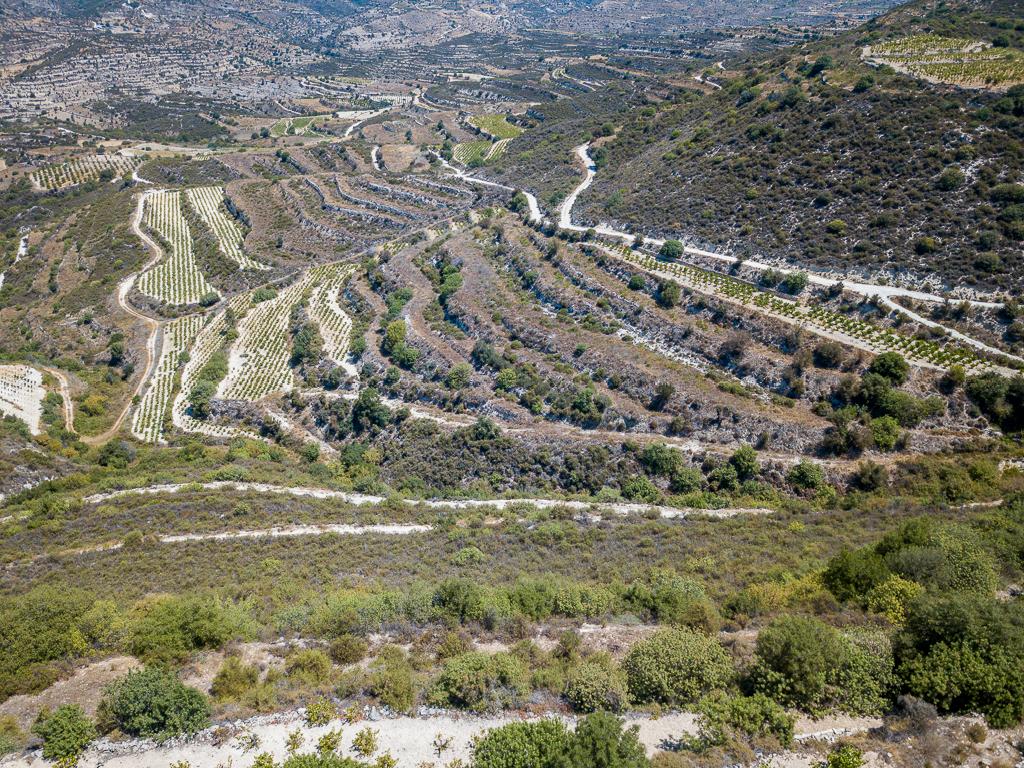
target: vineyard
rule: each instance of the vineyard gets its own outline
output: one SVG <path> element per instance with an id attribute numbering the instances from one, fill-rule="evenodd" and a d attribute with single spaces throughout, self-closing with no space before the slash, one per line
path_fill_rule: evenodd
<path id="1" fill-rule="evenodd" d="M 327 357 L 340 364 L 348 353 L 352 323 L 347 314 L 343 311 L 338 303 L 338 295 L 345 282 L 352 274 L 354 266 L 327 265 L 311 269 L 311 279 L 315 287 L 310 295 L 309 308 L 311 316 L 318 324 L 324 343 L 324 351 Z"/>
<path id="2" fill-rule="evenodd" d="M 176 305 L 197 303 L 204 295 L 217 293 L 199 270 L 194 257 L 192 237 L 181 207 L 181 193 L 177 191 L 157 191 L 147 197 L 144 221 L 147 227 L 158 235 L 171 250 L 158 265 L 142 273 L 137 284 L 140 291 L 148 296 Z"/>
<path id="3" fill-rule="evenodd" d="M 38 187 L 48 190 L 57 190 L 77 185 L 100 178 L 104 171 L 109 171 L 116 177 L 131 173 L 140 163 L 139 159 L 120 155 L 92 155 L 40 169 L 31 173 L 31 179 Z"/>
<path id="4" fill-rule="evenodd" d="M 305 117 L 285 118 L 277 121 L 270 129 L 271 136 L 276 137 L 282 137 L 286 135 L 305 135 L 315 132 L 320 125 L 328 119 L 331 115 L 306 116 Z"/>
<path id="5" fill-rule="evenodd" d="M 514 125 L 509 123 L 504 115 L 487 114 L 474 116 L 469 119 L 469 123 L 483 132 L 489 135 L 496 140 L 515 139 L 523 133 L 522 129 Z"/>
<path id="6" fill-rule="evenodd" d="M 202 315 L 193 314 L 170 321 L 163 327 L 163 341 L 161 353 L 157 366 L 150 380 L 148 387 L 135 412 L 132 423 L 131 432 L 139 440 L 152 443 L 163 442 L 163 429 L 168 407 L 170 403 L 176 375 L 183 353 L 187 351 L 203 325 L 204 319 Z"/>
<path id="7" fill-rule="evenodd" d="M 512 139 L 503 139 L 494 143 L 484 158 L 486 160 L 498 159 L 506 151 L 508 146 L 512 141 Z"/>
<path id="8" fill-rule="evenodd" d="M 863 58 L 874 63 L 887 65 L 912 75 L 939 82 L 976 87 L 1002 87 L 1024 82 L 1024 52 L 1009 48 L 993 48 L 988 43 L 961 38 L 945 38 L 931 34 L 912 36 L 889 41 L 865 49 Z"/>
<path id="9" fill-rule="evenodd" d="M 234 218 L 229 215 L 223 204 L 223 188 L 214 186 L 187 189 L 186 194 L 190 205 L 216 237 L 223 255 L 238 265 L 240 269 L 251 269 L 264 270 L 270 268 L 253 260 L 243 252 L 243 235 Z"/>
<path id="10" fill-rule="evenodd" d="M 333 264 L 312 268 L 275 297 L 254 305 L 239 323 L 237 340 L 230 350 L 228 374 L 218 387 L 217 398 L 257 401 L 273 393 L 287 391 L 292 388 L 292 372 L 289 365 L 290 351 L 289 323 L 292 310 L 310 290 L 310 312 L 319 325 L 328 355 L 340 362 L 347 352 L 351 322 L 337 305 L 337 293 L 352 270 L 351 265 Z"/>
<path id="11" fill-rule="evenodd" d="M 42 414 L 42 403 L 45 393 L 42 383 L 42 373 L 37 369 L 22 365 L 0 365 L 0 415 L 13 417 L 26 423 L 31 433 L 37 435 L 40 431 L 40 421 Z"/>
<path id="12" fill-rule="evenodd" d="M 861 320 L 815 306 L 808 307 L 796 301 L 788 300 L 726 275 L 675 262 L 659 261 L 647 254 L 632 250 L 627 246 L 619 244 L 605 248 L 608 252 L 652 272 L 666 273 L 688 287 L 753 306 L 827 335 L 840 335 L 877 353 L 892 351 L 898 352 L 911 362 L 946 369 L 958 365 L 969 371 L 976 371 L 988 367 L 989 363 L 967 350 L 951 344 L 941 346 L 933 342 L 906 336 Z"/>
<path id="13" fill-rule="evenodd" d="M 222 342 L 222 335 L 227 326 L 227 310 L 220 310 L 198 333 L 189 351 L 189 358 L 182 369 L 180 388 L 174 400 L 171 413 L 173 426 L 185 432 L 203 434 L 213 437 L 227 438 L 250 433 L 239 428 L 214 424 L 195 418 L 188 413 L 188 396 L 198 380 L 199 374 L 210 359 L 220 349 Z M 229 307 L 237 316 L 245 311 L 250 302 L 250 296 L 247 294 L 235 297 L 229 301 Z"/>
<path id="14" fill-rule="evenodd" d="M 482 163 L 490 152 L 492 147 L 492 142 L 485 140 L 466 142 L 456 145 L 453 152 L 453 159 L 463 165 L 467 166 Z"/>

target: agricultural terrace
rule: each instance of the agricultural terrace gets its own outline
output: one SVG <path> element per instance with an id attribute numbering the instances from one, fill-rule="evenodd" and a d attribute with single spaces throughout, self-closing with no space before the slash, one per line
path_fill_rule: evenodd
<path id="1" fill-rule="evenodd" d="M 228 304 L 228 308 L 220 311 L 199 331 L 189 352 L 189 358 L 182 369 L 180 386 L 172 406 L 171 415 L 173 426 L 185 432 L 202 434 L 214 437 L 223 438 L 249 434 L 245 430 L 235 427 L 214 424 L 193 417 L 188 411 L 190 393 L 199 380 L 199 374 L 215 354 L 220 351 L 224 343 L 224 334 L 228 327 L 228 309 L 236 315 L 242 315 L 250 305 L 251 299 L 250 293 L 231 298 Z"/>
<path id="2" fill-rule="evenodd" d="M 325 355 L 336 363 L 342 363 L 349 350 L 352 325 L 351 320 L 338 304 L 338 295 L 344 284 L 354 271 L 354 266 L 339 267 L 334 264 L 312 268 L 311 277 L 314 287 L 310 296 L 309 305 L 310 314 L 318 325 L 323 339 Z"/>
<path id="3" fill-rule="evenodd" d="M 134 413 L 131 429 L 132 434 L 141 441 L 153 443 L 163 442 L 164 425 L 173 392 L 176 375 L 183 353 L 187 351 L 204 324 L 204 317 L 198 313 L 171 320 L 163 328 L 163 338 L 161 354 L 156 368 L 147 389 Z"/>
<path id="4" fill-rule="evenodd" d="M 48 190 L 63 189 L 101 178 L 106 174 L 107 178 L 111 179 L 132 173 L 141 161 L 136 158 L 119 155 L 93 155 L 45 167 L 31 173 L 31 179 L 37 187 Z"/>
<path id="5" fill-rule="evenodd" d="M 46 393 L 42 383 L 42 373 L 37 369 L 22 365 L 0 365 L 0 414 L 13 417 L 24 422 L 32 434 L 39 434 L 43 399 Z"/>
<path id="6" fill-rule="evenodd" d="M 807 326 L 826 336 L 842 336 L 852 341 L 854 345 L 864 347 L 878 353 L 897 352 L 906 358 L 909 362 L 947 370 L 954 366 L 962 366 L 965 370 L 976 373 L 992 366 L 988 361 L 980 358 L 968 350 L 950 343 L 942 346 L 930 341 L 915 338 L 816 306 L 810 307 L 759 289 L 750 284 L 716 272 L 674 262 L 660 261 L 642 252 L 635 251 L 622 244 L 606 247 L 607 252 L 652 272 L 665 274 L 681 284 L 699 291 L 710 293 L 754 307 L 799 324 Z"/>
<path id="7" fill-rule="evenodd" d="M 496 140 L 511 139 L 517 138 L 523 133 L 522 129 L 508 122 L 504 115 L 490 114 L 472 116 L 468 122 L 472 125 Z"/>
<path id="8" fill-rule="evenodd" d="M 351 273 L 351 266 L 338 264 L 311 269 L 273 298 L 255 304 L 239 322 L 237 339 L 230 350 L 228 372 L 217 391 L 217 398 L 256 401 L 276 392 L 289 391 L 292 386 L 292 371 L 289 365 L 291 339 L 289 329 L 292 309 L 313 289 L 333 285 L 340 287 L 346 273 Z M 335 307 L 340 314 L 340 306 L 329 307 L 334 294 L 319 292 L 318 304 L 320 315 L 327 322 L 321 321 L 321 335 L 330 335 L 335 354 L 347 344 L 344 323 L 335 313 Z M 329 327 L 328 334 L 322 333 L 325 325 Z"/>
<path id="9" fill-rule="evenodd" d="M 204 295 L 217 293 L 201 273 L 195 260 L 192 237 L 181 207 L 181 193 L 177 191 L 157 191 L 147 197 L 144 218 L 145 225 L 160 237 L 170 251 L 158 265 L 146 271 L 140 276 L 137 285 L 141 293 L 172 304 L 196 304 Z"/>
<path id="10" fill-rule="evenodd" d="M 482 140 L 460 143 L 454 148 L 453 155 L 453 159 L 460 164 L 467 166 L 479 165 L 483 163 L 493 147 L 490 141 Z"/>
<path id="11" fill-rule="evenodd" d="M 271 127 L 270 132 L 271 136 L 276 137 L 282 137 L 288 135 L 296 135 L 300 136 L 309 134 L 315 132 L 317 128 L 325 122 L 331 115 L 319 115 L 313 116 L 286 118 L 279 120 Z"/>
<path id="12" fill-rule="evenodd" d="M 227 211 L 224 205 L 223 187 L 214 186 L 189 189 L 186 193 L 189 204 L 216 237 L 222 254 L 243 269 L 265 270 L 270 268 L 253 260 L 244 253 L 244 237 L 236 221 Z"/>
<path id="13" fill-rule="evenodd" d="M 901 38 L 864 48 L 863 57 L 872 63 L 888 65 L 899 71 L 933 81 L 969 87 L 1005 87 L 1024 82 L 1024 52 L 1010 48 L 994 48 L 989 43 L 962 38 L 948 38 L 927 34 Z"/>

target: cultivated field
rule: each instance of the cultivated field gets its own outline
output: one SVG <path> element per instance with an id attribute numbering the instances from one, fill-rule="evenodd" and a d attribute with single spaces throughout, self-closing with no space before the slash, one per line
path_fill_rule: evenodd
<path id="1" fill-rule="evenodd" d="M 210 186 L 190 189 L 186 191 L 188 202 L 216 237 L 223 255 L 238 265 L 240 269 L 270 269 L 266 265 L 256 262 L 244 253 L 243 235 L 235 219 L 229 215 L 224 205 L 223 187 Z"/>
<path id="2" fill-rule="evenodd" d="M 131 431 L 139 440 L 152 443 L 162 442 L 165 423 L 183 353 L 189 350 L 192 343 L 204 324 L 204 316 L 193 314 L 170 321 L 163 327 L 163 343 L 160 357 L 148 387 L 133 416 Z"/>
<path id="3" fill-rule="evenodd" d="M 161 263 L 143 273 L 136 284 L 141 292 L 154 298 L 177 305 L 198 303 L 203 296 L 217 293 L 200 271 L 195 260 L 192 236 L 181 206 L 181 191 L 158 191 L 147 197 L 144 222 L 148 228 L 159 236 L 169 251 Z"/>
<path id="4" fill-rule="evenodd" d="M 42 402 L 46 392 L 42 384 L 42 373 L 37 369 L 22 365 L 0 365 L 0 415 L 13 417 L 26 423 L 33 434 L 40 433 L 40 421 L 42 413 Z"/>
<path id="5" fill-rule="evenodd" d="M 985 42 L 963 38 L 948 38 L 930 34 L 923 34 L 896 39 L 865 48 L 863 55 L 870 62 L 887 65 L 904 72 L 936 82 L 948 83 L 968 87 L 1007 87 L 1024 82 L 1024 52 L 1010 48 L 996 48 Z"/>
<path id="6" fill-rule="evenodd" d="M 335 286 L 340 287 L 346 269 L 350 272 L 351 268 L 340 265 L 329 265 L 309 270 L 275 297 L 254 305 L 238 323 L 238 340 L 230 348 L 228 373 L 217 390 L 218 398 L 256 401 L 276 392 L 287 392 L 293 387 L 293 374 L 289 365 L 290 341 L 289 326 L 292 310 L 310 290 L 317 296 L 315 310 L 311 299 L 311 310 L 321 324 L 321 332 L 329 349 L 341 357 L 347 345 L 346 321 L 336 302 Z"/>
<path id="7" fill-rule="evenodd" d="M 93 155 L 46 167 L 33 172 L 30 178 L 40 188 L 50 190 L 67 188 L 100 178 L 105 171 L 109 171 L 114 177 L 130 174 L 141 162 L 136 158 L 119 155 Z"/>
<path id="8" fill-rule="evenodd" d="M 327 357 L 337 363 L 343 362 L 350 348 L 352 323 L 350 318 L 341 308 L 338 302 L 338 295 L 344 284 L 354 271 L 354 267 L 339 267 L 334 264 L 311 269 L 311 276 L 314 286 L 309 301 L 310 314 L 317 323 L 324 342 L 324 351 Z"/>

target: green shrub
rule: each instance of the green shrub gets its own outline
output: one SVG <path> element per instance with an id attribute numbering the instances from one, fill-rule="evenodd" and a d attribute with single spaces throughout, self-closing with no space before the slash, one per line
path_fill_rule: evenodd
<path id="1" fill-rule="evenodd" d="M 810 461 L 802 460 L 787 473 L 786 478 L 790 485 L 797 490 L 802 491 L 816 490 L 825 483 L 824 472 L 820 465 Z"/>
<path id="2" fill-rule="evenodd" d="M 877 356 L 869 366 L 868 372 L 881 376 L 894 386 L 899 386 L 906 382 L 910 368 L 906 360 L 898 352 L 886 352 Z"/>
<path id="3" fill-rule="evenodd" d="M 45 759 L 56 761 L 75 757 L 81 754 L 96 737 L 96 729 L 93 723 L 86 715 L 79 705 L 65 705 L 60 707 L 51 714 L 45 710 L 41 711 L 32 727 L 32 732 L 43 740 L 42 754 Z"/>
<path id="4" fill-rule="evenodd" d="M 844 601 L 863 598 L 867 593 L 890 577 L 891 573 L 883 558 L 872 549 L 860 549 L 854 551 L 844 550 L 830 560 L 822 576 L 823 583 L 838 600 Z"/>
<path id="5" fill-rule="evenodd" d="M 569 753 L 572 736 L 561 721 L 556 719 L 547 719 L 533 722 L 516 722 L 486 731 L 473 745 L 473 768 L 565 768 L 565 757 Z"/>
<path id="6" fill-rule="evenodd" d="M 371 666 L 371 674 L 368 688 L 368 692 L 379 700 L 384 705 L 397 712 L 406 712 L 411 709 L 415 701 L 417 690 L 412 668 L 404 652 L 395 646 L 387 646 L 381 650 Z"/>
<path id="7" fill-rule="evenodd" d="M 954 595 L 926 595 L 911 604 L 904 627 L 894 641 L 898 677 L 909 692 L 934 704 L 943 712 L 958 713 L 981 712 L 992 727 L 1004 728 L 1016 725 L 1024 718 L 1024 643 L 1024 610 L 1017 603 L 1000 603 L 993 598 L 969 594 Z"/>
<path id="8" fill-rule="evenodd" d="M 181 683 L 173 672 L 153 665 L 130 673 L 108 685 L 104 690 L 98 715 L 101 726 L 106 730 L 117 728 L 129 735 L 151 737 L 162 740 L 183 734 L 194 733 L 209 725 L 210 709 L 208 701 L 202 693 Z"/>
<path id="9" fill-rule="evenodd" d="M 839 745 L 831 750 L 825 760 L 817 764 L 815 768 L 861 768 L 865 763 L 863 756 L 859 749 L 851 745 Z"/>
<path id="10" fill-rule="evenodd" d="M 794 734 L 795 716 L 786 712 L 783 707 L 763 694 L 755 694 L 749 697 L 728 695 L 719 691 L 702 699 L 698 706 L 699 739 L 707 746 L 720 746 L 734 741 L 763 743 L 766 738 L 775 739 L 782 748 L 790 747 Z"/>
<path id="11" fill-rule="evenodd" d="M 224 661 L 213 680 L 210 690 L 211 695 L 216 701 L 239 700 L 258 684 L 260 675 L 258 669 L 254 666 L 244 664 L 237 656 L 229 656 Z"/>
<path id="12" fill-rule="evenodd" d="M 479 711 L 500 709 L 517 704 L 529 690 L 527 672 L 522 663 L 515 657 L 506 653 L 489 654 L 477 652 L 471 652 L 449 659 L 433 684 L 431 695 L 432 701 L 441 706 L 449 706 Z"/>
<path id="13" fill-rule="evenodd" d="M 624 720 L 605 712 L 599 712 L 587 716 L 578 723 L 570 745 L 570 765 L 574 768 L 648 768 L 649 764 L 644 748 L 639 740 L 639 727 L 635 725 L 624 729 Z"/>
<path id="14" fill-rule="evenodd" d="M 304 685 L 317 686 L 329 682 L 331 675 L 331 662 L 327 654 L 318 649 L 301 649 L 290 654 L 285 661 L 285 669 L 288 677 Z"/>
<path id="15" fill-rule="evenodd" d="M 657 703 L 674 706 L 691 704 L 710 692 L 727 686 L 733 677 L 733 669 L 728 655 L 716 639 L 685 629 L 662 630 L 632 646 L 623 663 L 631 699 L 638 703 Z"/>
<path id="16" fill-rule="evenodd" d="M 892 649 L 884 635 L 873 633 L 854 634 L 848 637 L 818 619 L 798 616 L 784 616 L 774 621 L 759 633 L 751 678 L 754 688 L 784 706 L 798 709 L 816 715 L 836 708 L 852 714 L 875 714 L 882 710 L 892 692 L 894 683 Z"/>
<path id="17" fill-rule="evenodd" d="M 342 665 L 356 664 L 365 658 L 368 648 L 367 642 L 362 638 L 352 634 L 346 633 L 333 640 L 329 649 L 330 658 L 336 663 Z"/>
<path id="18" fill-rule="evenodd" d="M 624 598 L 632 610 L 659 623 L 682 626 L 709 632 L 718 631 L 720 620 L 715 606 L 699 583 L 681 576 L 671 569 L 654 569 L 646 580 L 633 582 L 626 590 Z"/>
<path id="19" fill-rule="evenodd" d="M 624 673 L 617 668 L 613 660 L 605 655 L 597 655 L 586 660 L 570 670 L 565 689 L 566 698 L 575 711 L 582 712 L 608 711 L 613 712 L 621 711 L 628 703 L 628 688 Z"/>
<path id="20" fill-rule="evenodd" d="M 6 754 L 20 750 L 24 747 L 26 740 L 25 736 L 14 717 L 10 715 L 4 715 L 0 717 L 0 757 Z"/>
<path id="21" fill-rule="evenodd" d="M 182 659 L 195 650 L 220 647 L 230 640 L 253 635 L 251 618 L 243 607 L 210 598 L 162 596 L 144 601 L 138 606 L 132 619 L 129 646 L 132 654 L 147 661 L 168 662 Z"/>

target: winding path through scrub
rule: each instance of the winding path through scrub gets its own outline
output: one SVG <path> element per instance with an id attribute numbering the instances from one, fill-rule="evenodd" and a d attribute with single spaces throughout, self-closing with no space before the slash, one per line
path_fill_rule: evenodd
<path id="1" fill-rule="evenodd" d="M 618 515 L 658 513 L 662 518 L 669 519 L 700 515 L 722 518 L 756 514 L 761 515 L 773 514 L 774 510 L 766 508 L 736 508 L 714 509 L 682 508 L 627 502 L 596 502 L 542 498 L 497 498 L 493 499 L 397 499 L 399 503 L 407 506 L 440 509 L 492 509 L 503 510 L 518 505 L 547 509 L 558 507 L 599 514 L 603 512 Z M 98 504 L 132 495 L 149 495 L 172 494 L 190 490 L 255 492 L 280 494 L 321 499 L 334 499 L 355 505 L 381 505 L 392 500 L 385 497 L 331 489 L 284 486 L 252 482 L 215 481 L 204 483 L 163 484 L 110 491 L 83 497 L 82 502 L 89 504 Z"/>

